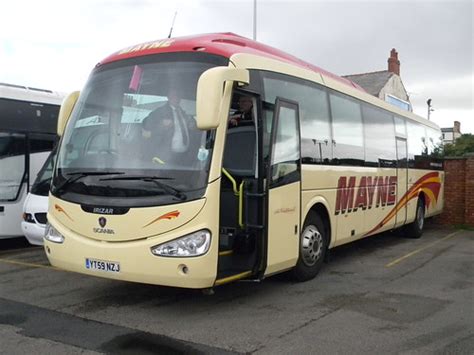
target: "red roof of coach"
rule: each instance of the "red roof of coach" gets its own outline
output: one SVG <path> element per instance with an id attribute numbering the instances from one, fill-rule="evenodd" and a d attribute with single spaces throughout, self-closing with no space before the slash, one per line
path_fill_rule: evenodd
<path id="1" fill-rule="evenodd" d="M 101 61 L 100 64 L 103 64 L 129 58 L 159 53 L 176 52 L 185 52 L 200 51 L 223 56 L 229 58 L 233 55 L 239 53 L 244 53 L 258 55 L 290 63 L 313 71 L 322 74 L 345 84 L 356 88 L 362 91 L 366 91 L 363 88 L 349 80 L 338 76 L 306 62 L 275 48 L 232 33 L 216 33 L 214 34 L 209 34 L 181 37 L 152 41 L 129 47 L 115 53 Z"/>

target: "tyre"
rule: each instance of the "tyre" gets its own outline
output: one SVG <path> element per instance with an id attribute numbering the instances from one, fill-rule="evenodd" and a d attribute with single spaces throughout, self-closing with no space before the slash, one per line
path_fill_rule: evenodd
<path id="1" fill-rule="evenodd" d="M 419 198 L 417 202 L 415 220 L 411 223 L 405 226 L 404 234 L 406 237 L 416 239 L 421 237 L 423 233 L 423 230 L 425 222 L 425 205 L 422 199 Z"/>
<path id="2" fill-rule="evenodd" d="M 321 217 L 317 213 L 310 211 L 306 219 L 300 236 L 299 251 L 299 257 L 296 265 L 292 271 L 292 275 L 295 280 L 300 282 L 312 279 L 318 274 L 323 264 L 327 252 L 328 240 L 327 229 Z"/>

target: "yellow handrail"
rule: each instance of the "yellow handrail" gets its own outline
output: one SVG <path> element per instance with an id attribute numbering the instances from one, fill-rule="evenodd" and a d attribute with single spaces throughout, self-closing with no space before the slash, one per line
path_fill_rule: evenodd
<path id="1" fill-rule="evenodd" d="M 243 195 L 244 181 L 242 181 L 239 188 L 239 203 L 238 218 L 238 222 L 240 227 L 242 228 L 244 227 L 243 220 Z"/>
<path id="2" fill-rule="evenodd" d="M 234 194 L 238 197 L 239 201 L 238 212 L 238 222 L 240 227 L 242 228 L 244 227 L 243 220 L 243 197 L 244 181 L 242 181 L 239 187 L 239 191 L 237 188 L 237 183 L 236 181 L 225 168 L 222 168 L 222 171 L 227 178 L 231 181 L 233 188 Z"/>
<path id="3" fill-rule="evenodd" d="M 233 190 L 235 195 L 237 196 L 239 195 L 239 191 L 237 189 L 237 183 L 236 181 L 225 168 L 222 168 L 222 171 L 226 177 L 230 180 L 233 186 Z"/>

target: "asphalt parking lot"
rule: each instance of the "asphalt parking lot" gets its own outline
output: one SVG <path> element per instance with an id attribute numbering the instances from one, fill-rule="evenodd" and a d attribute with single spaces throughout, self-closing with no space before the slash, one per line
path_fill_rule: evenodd
<path id="1" fill-rule="evenodd" d="M 257 283 L 241 282 L 217 288 L 213 296 L 205 296 L 202 292 L 114 281 L 65 272 L 50 267 L 41 247 L 29 247 L 25 241 L 0 241 L 0 353 L 10 354 L 39 353 L 83 354 L 102 353 L 127 354 L 152 353 L 174 354 L 187 353 L 246 353 L 269 354 L 358 353 L 415 353 L 474 354 L 474 231 L 446 229 L 428 225 L 427 230 L 420 240 L 405 239 L 393 233 L 387 233 L 337 248 L 332 253 L 331 260 L 316 279 L 305 283 L 293 283 L 283 274 Z"/>

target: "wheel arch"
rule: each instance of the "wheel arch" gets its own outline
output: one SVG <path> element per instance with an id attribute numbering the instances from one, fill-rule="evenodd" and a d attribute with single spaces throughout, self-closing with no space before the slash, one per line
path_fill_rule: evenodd
<path id="1" fill-rule="evenodd" d="M 418 199 L 421 199 L 423 203 L 425 209 L 425 211 L 427 207 L 426 206 L 426 200 L 425 193 L 420 189 L 419 193 L 418 194 Z"/>
<path id="2" fill-rule="evenodd" d="M 302 226 L 307 217 L 309 212 L 311 211 L 316 213 L 322 218 L 326 228 L 326 233 L 329 237 L 328 248 L 331 248 L 334 240 L 335 228 L 334 229 L 335 224 L 329 212 L 330 210 L 329 204 L 327 200 L 321 196 L 317 196 L 309 201 L 304 207 L 302 213 Z"/>

